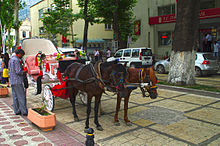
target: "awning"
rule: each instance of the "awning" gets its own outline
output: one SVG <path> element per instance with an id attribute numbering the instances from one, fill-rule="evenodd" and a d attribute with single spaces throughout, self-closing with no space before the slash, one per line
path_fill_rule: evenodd
<path id="1" fill-rule="evenodd" d="M 97 39 L 93 40 L 88 40 L 88 43 L 103 43 L 105 41 L 102 39 Z M 83 43 L 83 40 L 76 40 L 76 43 Z"/>

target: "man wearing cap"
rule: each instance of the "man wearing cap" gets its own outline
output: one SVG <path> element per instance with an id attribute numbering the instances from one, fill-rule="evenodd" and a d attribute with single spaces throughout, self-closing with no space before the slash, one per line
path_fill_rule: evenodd
<path id="1" fill-rule="evenodd" d="M 24 56 L 25 52 L 21 49 L 15 51 L 16 55 L 12 56 L 10 60 L 9 61 L 9 74 L 10 82 L 12 90 L 13 102 L 14 113 L 17 115 L 23 114 L 21 115 L 26 116 L 27 116 L 28 112 L 26 102 L 26 97 L 25 90 L 23 82 L 24 76 L 26 72 L 27 71 L 22 70 L 21 63 L 20 64 L 20 59 Z"/>

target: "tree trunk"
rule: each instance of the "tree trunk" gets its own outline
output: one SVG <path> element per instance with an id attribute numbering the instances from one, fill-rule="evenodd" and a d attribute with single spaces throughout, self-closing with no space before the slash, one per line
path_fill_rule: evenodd
<path id="1" fill-rule="evenodd" d="M 87 48 L 88 34 L 88 26 L 89 22 L 87 16 L 88 18 L 87 14 L 88 16 L 87 12 L 88 8 L 88 0 L 85 0 L 84 11 L 84 18 L 85 16 L 84 20 L 85 22 L 84 29 L 83 44 L 83 49 L 87 54 Z"/>
<path id="2" fill-rule="evenodd" d="M 113 28 L 115 35 L 117 41 L 118 39 L 118 46 L 119 50 L 121 48 L 126 48 L 127 44 L 127 42 L 123 40 L 122 41 L 121 35 L 119 30 L 118 15 L 119 4 L 120 0 L 115 0 L 115 4 L 116 8 L 113 14 Z"/>
<path id="3" fill-rule="evenodd" d="M 200 0 L 179 0 L 177 6 L 177 19 L 174 32 L 174 38 L 171 55 L 170 62 L 170 68 L 168 78 L 168 82 L 171 83 L 182 85 L 190 85 L 195 84 L 195 58 L 196 42 L 198 39 L 199 20 Z"/>
<path id="4" fill-rule="evenodd" d="M 16 43 L 15 47 L 16 49 L 19 45 L 19 24 L 18 15 L 19 11 L 18 13 L 19 9 L 19 0 L 14 0 L 14 13 L 15 17 L 14 18 L 15 31 Z"/>

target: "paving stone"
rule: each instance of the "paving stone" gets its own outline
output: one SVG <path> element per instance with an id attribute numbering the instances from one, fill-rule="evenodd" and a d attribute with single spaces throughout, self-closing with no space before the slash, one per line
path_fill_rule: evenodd
<path id="1" fill-rule="evenodd" d="M 3 138 L 0 138 L 0 143 L 5 141 L 7 139 Z"/>
<path id="2" fill-rule="evenodd" d="M 25 134 L 28 136 L 35 136 L 40 134 L 37 132 L 29 132 Z"/>
<path id="3" fill-rule="evenodd" d="M 217 99 L 211 98 L 210 98 L 203 96 L 199 95 L 201 96 L 191 94 L 187 94 L 187 95 L 182 96 L 174 98 L 174 99 L 187 102 L 193 103 L 197 104 L 204 105 L 217 101 Z"/>
<path id="4" fill-rule="evenodd" d="M 10 124 L 10 122 L 0 122 L 0 125 L 5 125 Z"/>
<path id="5" fill-rule="evenodd" d="M 154 106 L 149 106 L 147 110 L 145 110 L 132 114 L 132 116 L 134 116 L 147 120 L 152 121 L 152 122 L 164 125 L 168 125 L 174 123 L 175 123 L 186 118 L 182 112 L 168 109 L 166 108 Z"/>
<path id="6" fill-rule="evenodd" d="M 42 137 L 35 137 L 30 140 L 34 141 L 38 141 L 36 142 L 44 141 L 46 139 Z"/>
<path id="7" fill-rule="evenodd" d="M 14 128 L 14 126 L 3 126 L 2 129 L 9 129 Z"/>
<path id="8" fill-rule="evenodd" d="M 19 119 L 21 117 L 19 117 L 13 116 L 15 117 L 10 117 L 10 119 Z"/>
<path id="9" fill-rule="evenodd" d="M 204 108 L 194 111 L 187 113 L 185 115 L 193 118 L 202 120 L 210 122 L 216 124 L 220 124 L 220 110 L 208 107 L 204 107 Z"/>
<path id="10" fill-rule="evenodd" d="M 13 134 L 18 132 L 18 130 L 7 130 L 6 133 L 9 134 Z"/>
<path id="11" fill-rule="evenodd" d="M 52 144 L 50 143 L 42 143 L 38 144 L 38 146 L 52 146 Z"/>
<path id="12" fill-rule="evenodd" d="M 18 139 L 22 138 L 22 135 L 14 135 L 10 136 L 10 139 Z"/>
<path id="13" fill-rule="evenodd" d="M 155 103 L 151 103 L 148 105 L 153 106 L 157 106 L 165 108 L 172 110 L 174 110 L 182 112 L 194 109 L 194 108 L 201 107 L 198 105 L 196 105 L 188 103 L 181 102 L 168 99 L 166 100 L 160 101 Z"/>
<path id="14" fill-rule="evenodd" d="M 28 124 L 26 123 L 19 123 L 21 124 L 17 124 L 17 126 L 22 127 L 28 126 Z"/>
<path id="15" fill-rule="evenodd" d="M 20 129 L 24 131 L 30 131 L 34 129 L 31 127 L 27 127 L 25 128 Z"/>
<path id="16" fill-rule="evenodd" d="M 15 120 L 12 122 L 21 123 L 19 122 L 24 122 L 24 120 Z"/>
<path id="17" fill-rule="evenodd" d="M 17 146 L 20 146 L 28 144 L 28 141 L 24 140 L 18 140 L 20 141 L 16 141 L 13 143 Z"/>
<path id="18" fill-rule="evenodd" d="M 203 122 L 189 119 L 185 119 L 180 121 L 179 122 L 168 125 L 163 125 L 157 124 L 150 127 L 156 130 L 178 138 L 183 139 L 192 143 L 197 144 L 207 140 L 217 134 L 219 134 L 220 128 L 219 126 L 216 126 L 212 124 L 204 123 Z"/>
<path id="19" fill-rule="evenodd" d="M 4 121 L 8 119 L 5 118 L 0 118 L 0 121 Z"/>

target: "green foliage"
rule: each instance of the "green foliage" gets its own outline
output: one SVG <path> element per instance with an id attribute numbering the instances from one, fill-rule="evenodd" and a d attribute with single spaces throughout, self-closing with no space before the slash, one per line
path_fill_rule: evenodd
<path id="1" fill-rule="evenodd" d="M 87 20 L 92 26 L 95 23 L 99 23 L 100 21 L 100 20 L 97 15 L 96 2 L 95 4 L 96 0 L 88 0 L 87 11 L 86 15 L 84 12 L 85 0 L 78 0 L 78 5 L 80 8 L 80 12 L 75 15 L 76 17 L 74 18 L 78 19 L 82 19 Z"/>
<path id="2" fill-rule="evenodd" d="M 115 0 L 95 0 L 97 11 L 97 16 L 101 18 L 102 18 L 101 23 L 112 24 L 113 24 L 113 15 L 116 11 L 118 14 L 118 24 L 115 24 L 118 26 L 121 37 L 123 40 L 127 41 L 128 36 L 132 36 L 134 34 L 133 29 L 134 31 L 134 24 L 135 18 L 133 14 L 133 8 L 136 4 L 137 0 L 120 0 L 118 6 L 115 4 Z"/>
<path id="3" fill-rule="evenodd" d="M 54 0 L 54 4 L 51 9 L 47 12 L 45 12 L 43 17 L 41 21 L 42 21 L 45 29 L 48 33 L 54 36 L 55 36 L 58 34 L 65 36 L 69 35 L 71 34 L 68 34 L 69 29 L 72 24 L 75 20 L 74 13 L 73 15 L 72 10 L 70 7 L 70 1 L 68 0 L 61 0 L 63 1 L 58 0 Z"/>
<path id="4" fill-rule="evenodd" d="M 3 30 L 4 28 L 9 32 L 10 32 L 12 28 L 16 29 L 20 29 L 19 28 L 21 24 L 21 22 L 19 22 L 17 26 L 14 22 L 14 0 L 1 0 L 0 3 L 0 17 L 2 25 Z M 8 39 L 6 43 L 6 48 L 11 48 L 13 44 L 13 39 L 9 36 L 8 35 Z M 21 9 L 27 4 L 20 2 L 22 1 L 18 1 L 19 10 L 20 9 Z M 2 40 L 0 43 L 2 47 Z M 1 41 L 2 39 L 2 38 L 0 39 Z M 1 35 L 0 37 L 2 37 Z"/>

